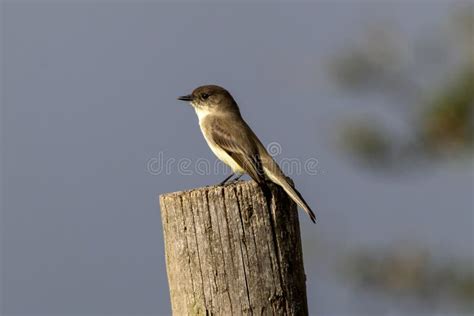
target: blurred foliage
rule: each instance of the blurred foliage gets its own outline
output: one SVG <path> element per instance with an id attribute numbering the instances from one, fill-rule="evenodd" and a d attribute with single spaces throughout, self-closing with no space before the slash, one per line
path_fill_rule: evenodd
<path id="1" fill-rule="evenodd" d="M 466 69 L 437 95 L 428 103 L 429 105 L 425 110 L 420 120 L 420 136 L 427 149 L 432 153 L 436 153 L 444 151 L 449 152 L 460 150 L 467 148 L 472 148 L 473 142 L 474 120 L 474 69 Z"/>
<path id="2" fill-rule="evenodd" d="M 410 159 L 423 158 L 433 160 L 458 154 L 472 153 L 474 133 L 474 20 L 473 7 L 469 7 L 453 15 L 452 23 L 446 25 L 449 31 L 445 37 L 439 34 L 436 40 L 418 40 L 419 47 L 412 48 L 409 44 L 394 40 L 393 34 L 381 29 L 371 32 L 354 47 L 336 57 L 330 64 L 330 70 L 336 83 L 342 88 L 352 93 L 372 93 L 381 95 L 395 105 L 399 114 L 403 109 L 401 119 L 410 135 L 402 137 L 382 127 L 386 125 L 383 121 L 371 118 L 346 122 L 340 134 L 343 147 L 361 161 L 371 166 L 395 166 Z M 431 43 L 424 46 L 419 43 Z"/>
<path id="3" fill-rule="evenodd" d="M 372 164 L 386 163 L 389 159 L 391 150 L 391 141 L 385 136 L 389 133 L 382 132 L 382 127 L 377 127 L 372 123 L 367 120 L 356 120 L 345 123 L 347 124 L 343 129 L 342 139 L 346 148 L 353 148 L 353 150 L 358 150 L 359 157 Z"/>
<path id="4" fill-rule="evenodd" d="M 356 286 L 383 292 L 392 296 L 406 296 L 426 301 L 436 302 L 443 298 L 466 306 L 470 309 L 474 309 L 474 273 L 472 262 L 451 261 L 443 264 L 433 259 L 427 251 L 416 249 L 401 248 L 396 250 L 382 251 L 377 250 L 371 251 L 362 251 L 343 259 L 341 269 L 343 276 L 348 277 Z"/>

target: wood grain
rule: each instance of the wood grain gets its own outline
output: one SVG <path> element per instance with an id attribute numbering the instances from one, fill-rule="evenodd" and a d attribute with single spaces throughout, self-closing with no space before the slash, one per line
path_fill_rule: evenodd
<path id="1" fill-rule="evenodd" d="M 174 315 L 308 315 L 305 280 L 298 216 L 296 206 L 278 186 L 270 185 L 271 197 L 268 201 L 254 181 L 242 181 L 224 186 L 214 186 L 160 195 L 160 202 L 165 245 L 165 251 L 172 310 Z"/>

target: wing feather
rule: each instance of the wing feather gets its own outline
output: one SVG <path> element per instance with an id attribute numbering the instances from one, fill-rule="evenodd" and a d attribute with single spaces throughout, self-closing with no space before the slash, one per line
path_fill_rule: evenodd
<path id="1" fill-rule="evenodd" d="M 210 136 L 213 142 L 225 151 L 241 166 L 243 170 L 248 173 L 251 178 L 260 184 L 264 183 L 265 179 L 261 161 L 257 147 L 251 135 L 248 135 L 247 131 L 244 127 L 237 124 L 228 127 L 229 124 L 220 124 L 215 121 L 211 123 Z"/>

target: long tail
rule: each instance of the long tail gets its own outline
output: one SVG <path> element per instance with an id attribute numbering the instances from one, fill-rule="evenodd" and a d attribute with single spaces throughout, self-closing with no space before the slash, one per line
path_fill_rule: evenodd
<path id="1" fill-rule="evenodd" d="M 271 181 L 281 186 L 284 190 L 294 202 L 298 204 L 309 216 L 313 223 L 316 223 L 316 217 L 314 213 L 303 198 L 301 194 L 291 184 L 281 170 L 274 160 L 268 155 L 263 161 L 263 168 L 265 173 Z"/>

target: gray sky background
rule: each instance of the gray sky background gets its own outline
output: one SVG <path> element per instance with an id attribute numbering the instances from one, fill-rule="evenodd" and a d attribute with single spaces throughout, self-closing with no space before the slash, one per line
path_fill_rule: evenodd
<path id="1" fill-rule="evenodd" d="M 225 175 L 182 175 L 178 173 L 153 175 L 147 171 L 147 161 L 163 152 L 165 158 L 215 159 L 200 133 L 195 112 L 175 98 L 202 84 L 216 83 L 229 89 L 238 101 L 244 116 L 265 144 L 276 141 L 282 146 L 281 158 L 318 159 L 318 175 L 292 175 L 301 192 L 319 214 L 319 224 L 315 226 L 302 214 L 301 219 L 310 310 L 321 315 L 351 313 L 360 298 L 349 287 L 337 284 L 318 270 L 318 262 L 331 253 L 316 245 L 337 245 L 350 249 L 365 246 L 384 246 L 400 242 L 418 244 L 441 256 L 472 256 L 473 229 L 473 174 L 471 162 L 447 164 L 395 178 L 372 174 L 356 167 L 334 147 L 333 138 L 339 122 L 355 113 L 375 111 L 384 114 L 383 101 L 360 101 L 334 88 L 327 78 L 327 60 L 356 41 L 371 23 L 387 22 L 413 44 L 416 35 L 439 26 L 459 4 L 426 1 L 358 2 L 321 2 L 313 4 L 248 4 L 187 3 L 175 4 L 151 1 L 2 1 L 2 84 L 1 131 L 2 184 L 1 251 L 3 314 L 8 315 L 167 315 L 170 311 L 157 194 L 218 183 Z"/>

